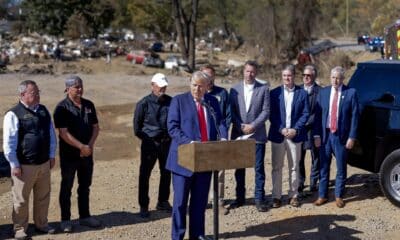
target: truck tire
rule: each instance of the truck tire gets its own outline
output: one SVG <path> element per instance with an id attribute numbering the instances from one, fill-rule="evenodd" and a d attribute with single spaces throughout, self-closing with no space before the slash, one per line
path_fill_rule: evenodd
<path id="1" fill-rule="evenodd" d="M 386 157 L 383 162 L 380 169 L 379 176 L 379 180 L 381 188 L 384 194 L 390 202 L 400 208 L 400 150 L 395 150 Z"/>

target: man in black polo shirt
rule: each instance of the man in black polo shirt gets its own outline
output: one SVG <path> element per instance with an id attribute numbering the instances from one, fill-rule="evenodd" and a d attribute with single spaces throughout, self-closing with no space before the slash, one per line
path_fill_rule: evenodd
<path id="1" fill-rule="evenodd" d="M 77 191 L 78 195 L 79 223 L 84 226 L 97 227 L 101 225 L 100 221 L 95 218 L 91 217 L 89 209 L 89 189 L 92 181 L 93 165 L 93 151 L 95 142 L 99 132 L 99 126 L 95 108 L 92 102 L 82 97 L 83 93 L 83 87 L 82 80 L 77 76 L 69 76 L 65 82 L 65 91 L 67 95 L 56 107 L 54 114 L 55 127 L 59 130 L 60 160 L 61 174 L 62 178 L 59 199 L 61 210 L 61 222 L 60 227 L 63 232 L 72 232 L 71 213 L 71 200 L 70 200 L 75 174 L 77 174 L 79 187 Z"/>
<path id="2" fill-rule="evenodd" d="M 149 217 L 148 204 L 149 206 L 149 179 L 153 168 L 157 160 L 159 161 L 160 176 L 158 201 L 156 209 L 170 211 L 172 208 L 168 202 L 170 191 L 171 173 L 165 169 L 166 160 L 168 155 L 171 140 L 167 130 L 167 118 L 169 106 L 171 102 L 171 97 L 165 94 L 168 83 L 167 79 L 164 74 L 158 73 L 152 77 L 151 84 L 151 90 L 153 91 L 138 102 L 135 110 L 133 123 L 135 135 L 142 140 L 141 149 L 141 158 L 139 178 L 139 197 L 140 213 L 141 217 L 145 218 Z"/>

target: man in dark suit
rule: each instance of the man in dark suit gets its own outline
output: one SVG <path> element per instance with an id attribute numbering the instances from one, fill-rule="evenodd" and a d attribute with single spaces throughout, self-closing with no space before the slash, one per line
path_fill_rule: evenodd
<path id="1" fill-rule="evenodd" d="M 292 65 L 286 65 L 282 71 L 282 85 L 272 90 L 270 94 L 271 107 L 270 128 L 268 138 L 271 142 L 272 178 L 272 193 L 273 203 L 272 207 L 277 208 L 281 206 L 282 184 L 282 171 L 284 163 L 284 156 L 286 151 L 288 161 L 289 175 L 289 194 L 290 204 L 294 207 L 299 207 L 298 190 L 298 185 L 299 181 L 298 174 L 298 167 L 300 158 L 302 142 L 307 139 L 305 125 L 309 115 L 308 99 L 307 92 L 294 84 L 295 74 L 295 67 Z"/>
<path id="2" fill-rule="evenodd" d="M 302 76 L 304 85 L 301 87 L 308 93 L 309 111 L 310 114 L 305 126 L 307 133 L 307 140 L 303 142 L 301 152 L 301 156 L 299 164 L 299 185 L 298 190 L 300 194 L 304 189 L 304 184 L 306 176 L 305 171 L 305 158 L 307 149 L 310 149 L 311 159 L 310 184 L 310 191 L 314 192 L 318 189 L 319 173 L 320 166 L 319 155 L 319 148 L 316 148 L 314 144 L 314 139 L 312 135 L 312 129 L 315 117 L 315 107 L 318 93 L 321 88 L 315 81 L 317 77 L 317 70 L 314 65 L 305 65 Z"/>
<path id="3" fill-rule="evenodd" d="M 227 138 L 227 131 L 225 123 L 221 117 L 218 101 L 213 96 L 206 94 L 209 83 L 209 79 L 208 75 L 199 71 L 194 73 L 191 78 L 191 91 L 186 93 L 175 96 L 172 100 L 169 110 L 167 123 L 168 131 L 172 139 L 169 153 L 166 168 L 172 172 L 172 177 L 174 193 L 172 219 L 172 240 L 180 240 L 184 238 L 186 229 L 186 214 L 188 202 L 189 202 L 189 239 L 204 239 L 205 227 L 205 214 L 211 177 L 211 172 L 193 172 L 178 164 L 178 149 L 179 145 L 197 142 L 213 141 Z"/>
<path id="4" fill-rule="evenodd" d="M 344 76 L 344 69 L 338 66 L 331 70 L 331 86 L 323 88 L 318 96 L 315 115 L 314 136 L 315 146 L 320 147 L 321 166 L 319 190 L 319 197 L 314 203 L 317 207 L 328 201 L 328 189 L 330 166 L 332 155 L 334 153 L 336 160 L 336 168 L 335 195 L 337 207 L 342 208 L 345 206 L 343 199 L 345 188 L 347 169 L 347 162 L 348 151 L 353 148 L 355 142 L 359 116 L 358 99 L 355 89 L 349 88 L 343 84 Z"/>
<path id="5" fill-rule="evenodd" d="M 226 89 L 222 87 L 215 85 L 215 71 L 214 67 L 210 65 L 205 65 L 200 70 L 205 73 L 210 77 L 210 82 L 209 87 L 207 93 L 215 97 L 218 101 L 220 108 L 222 117 L 224 120 L 228 129 L 230 125 L 230 111 L 228 93 Z M 218 186 L 219 198 L 218 200 L 219 206 L 224 206 L 224 196 L 225 190 L 224 192 L 225 184 L 225 170 L 221 170 L 218 174 Z"/>
<path id="6" fill-rule="evenodd" d="M 257 210 L 262 213 L 268 210 L 265 204 L 265 172 L 264 168 L 265 146 L 267 140 L 265 122 L 269 117 L 269 90 L 267 86 L 262 84 L 255 80 L 257 72 L 257 63 L 254 61 L 246 61 L 243 72 L 244 80 L 231 88 L 229 99 L 230 97 L 232 129 L 231 138 L 234 139 L 243 135 L 252 134 L 251 138 L 256 140 L 255 182 L 255 188 L 254 197 Z M 231 204 L 229 208 L 236 208 L 242 206 L 245 201 L 245 169 L 238 169 L 235 171 L 236 187 L 236 201 Z"/>

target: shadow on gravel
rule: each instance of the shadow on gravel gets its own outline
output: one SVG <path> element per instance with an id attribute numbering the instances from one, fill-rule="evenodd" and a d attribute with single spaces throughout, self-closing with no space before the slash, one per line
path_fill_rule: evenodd
<path id="1" fill-rule="evenodd" d="M 378 174 L 367 174 L 354 174 L 347 179 L 346 184 L 346 192 L 344 198 L 346 203 L 366 200 L 367 199 L 373 199 L 379 197 L 385 197 L 381 191 L 379 183 L 379 179 Z M 314 192 L 304 191 L 304 193 L 300 194 L 301 204 L 309 203 L 313 203 L 318 197 L 318 192 Z M 329 184 L 329 201 L 334 201 L 335 197 L 334 195 L 335 187 L 335 181 L 331 180 Z"/>
<path id="2" fill-rule="evenodd" d="M 141 218 L 139 213 L 124 212 L 112 212 L 93 216 L 102 222 L 102 227 L 98 228 L 91 228 L 84 226 L 79 225 L 78 219 L 73 221 L 73 233 L 77 233 L 89 231 L 95 231 L 106 228 L 129 225 L 154 221 L 165 218 L 171 217 L 171 213 L 159 211 L 150 211 L 150 218 Z M 55 226 L 59 227 L 59 223 L 53 224 L 55 223 L 49 223 Z"/>
<path id="3" fill-rule="evenodd" d="M 72 220 L 73 226 L 73 231 L 71 234 L 79 233 L 89 231 L 97 231 L 105 228 L 109 228 L 119 226 L 130 225 L 140 223 L 149 222 L 165 218 L 171 218 L 171 213 L 159 211 L 150 211 L 150 218 L 141 218 L 139 213 L 124 212 L 112 212 L 94 216 L 95 217 L 102 222 L 102 227 L 98 228 L 91 228 L 84 226 L 79 225 L 79 220 Z M 0 226 L 0 239 L 7 239 L 13 237 L 13 228 L 12 224 L 5 224 Z M 39 233 L 35 232 L 33 223 L 28 228 L 27 235 L 33 237 L 39 235 Z M 49 222 L 49 225 L 56 228 L 56 234 L 65 234 L 60 231 L 59 226 L 59 222 Z M 52 235 L 48 235 L 50 240 Z"/>
<path id="4" fill-rule="evenodd" d="M 378 174 L 354 174 L 347 179 L 346 185 L 345 202 L 351 202 L 362 201 L 368 199 L 373 199 L 378 197 L 382 197 L 384 196 L 380 188 Z"/>
<path id="5" fill-rule="evenodd" d="M 308 216 L 296 217 L 248 227 L 245 231 L 225 233 L 219 235 L 221 239 L 236 239 L 246 237 L 256 236 L 272 240 L 301 239 L 315 240 L 324 239 L 361 239 L 354 236 L 354 234 L 363 233 L 357 230 L 343 226 L 346 223 L 341 223 L 342 225 L 335 223 L 338 221 L 342 222 L 351 221 L 355 221 L 355 216 L 351 215 L 314 215 L 312 216 Z"/>

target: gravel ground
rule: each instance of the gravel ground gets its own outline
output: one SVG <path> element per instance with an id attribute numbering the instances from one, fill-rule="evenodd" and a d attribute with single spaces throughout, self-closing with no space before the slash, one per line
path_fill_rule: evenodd
<path id="1" fill-rule="evenodd" d="M 86 90 L 85 95 L 94 101 L 98 107 L 102 130 L 95 151 L 96 160 L 91 195 L 91 206 L 92 214 L 102 221 L 104 227 L 100 229 L 91 229 L 75 225 L 75 231 L 70 234 L 58 233 L 54 235 L 38 235 L 30 228 L 29 232 L 35 239 L 170 239 L 171 224 L 170 214 L 155 210 L 159 173 L 157 167 L 153 170 L 150 186 L 150 204 L 151 216 L 148 220 L 140 218 L 138 213 L 139 209 L 137 201 L 137 184 L 139 164 L 139 141 L 132 136 L 132 115 L 134 103 L 149 92 L 149 76 L 136 76 L 120 74 L 83 75 Z M 333 191 L 331 191 L 329 203 L 317 208 L 311 204 L 317 197 L 312 195 L 305 197 L 300 208 L 294 208 L 285 203 L 280 209 L 271 209 L 264 213 L 257 212 L 253 204 L 254 176 L 252 168 L 247 170 L 247 204 L 242 208 L 231 210 L 227 216 L 220 212 L 220 239 L 399 239 L 400 230 L 398 209 L 385 199 L 380 191 L 377 176 L 349 166 L 346 200 L 347 206 L 342 209 L 337 208 L 333 201 Z M 42 101 L 52 110 L 56 104 L 62 97 L 64 75 L 37 75 L 28 77 L 36 80 L 43 91 Z M 0 185 L 6 191 L 0 191 L 0 239 L 8 239 L 12 238 L 11 204 L 10 181 L 2 181 Z M 0 109 L 3 113 L 16 101 L 15 90 L 18 82 L 29 76 L 15 75 L 2 75 L 0 79 L 1 86 L 0 91 Z M 58 227 L 60 216 L 58 197 L 60 178 L 60 171 L 57 166 L 52 173 L 52 188 L 49 218 L 50 225 Z M 233 170 L 227 170 L 226 175 L 226 198 L 228 202 L 234 199 L 235 180 Z M 169 90 L 172 95 L 187 89 L 187 83 L 184 77 L 171 77 Z M 267 198 L 271 202 L 271 174 L 270 147 L 267 143 L 265 164 L 267 176 L 266 188 Z M 206 232 L 210 237 L 213 232 L 213 219 L 211 206 L 206 213 Z M 77 219 L 76 192 L 74 188 L 72 199 L 72 218 Z M 284 190 L 288 188 L 287 178 L 284 178 Z M 287 176 L 286 166 L 283 175 Z M 332 171 L 331 176 L 336 175 Z"/>
<path id="2" fill-rule="evenodd" d="M 247 169 L 247 204 L 243 207 L 230 211 L 228 215 L 224 215 L 222 209 L 220 216 L 220 239 L 397 239 L 400 232 L 398 209 L 389 203 L 382 195 L 378 187 L 377 176 L 353 169 L 349 169 L 350 175 L 347 188 L 346 207 L 338 210 L 333 201 L 319 208 L 311 205 L 316 196 L 311 196 L 304 199 L 300 208 L 296 208 L 286 205 L 278 209 L 271 209 L 265 213 L 258 213 L 252 203 L 253 181 L 253 170 Z M 137 157 L 135 160 L 129 159 L 118 159 L 110 161 L 97 161 L 94 173 L 93 187 L 91 193 L 91 204 L 92 214 L 103 222 L 104 228 L 95 230 L 75 225 L 75 230 L 73 234 L 39 235 L 34 235 L 33 239 L 166 239 L 170 238 L 170 229 L 171 221 L 169 213 L 155 211 L 157 182 L 159 175 L 156 168 L 151 179 L 150 193 L 151 199 L 150 207 L 151 211 L 151 218 L 144 220 L 138 215 L 137 192 L 138 162 Z M 0 210 L 1 214 L 0 239 L 8 239 L 11 235 L 11 195 L 8 191 L 0 196 Z M 60 174 L 58 169 L 53 171 L 52 180 L 52 190 L 49 219 L 50 225 L 57 226 L 60 216 L 57 200 L 57 195 L 59 190 Z M 234 200 L 234 180 L 233 169 L 226 172 L 226 199 Z M 208 208 L 207 213 L 206 233 L 211 236 L 213 232 L 212 226 L 213 222 L 212 209 Z M 72 208 L 72 218 L 77 218 L 76 195 L 74 189 Z M 267 189 L 270 190 L 270 174 L 267 174 Z M 267 158 L 266 170 L 271 170 L 270 162 Z M 284 184 L 287 190 L 287 179 Z M 30 233 L 35 234 L 31 227 Z"/>

